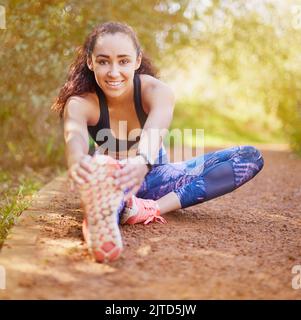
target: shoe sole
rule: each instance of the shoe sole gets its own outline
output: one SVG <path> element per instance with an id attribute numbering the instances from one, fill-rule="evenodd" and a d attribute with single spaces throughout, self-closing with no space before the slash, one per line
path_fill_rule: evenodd
<path id="1" fill-rule="evenodd" d="M 83 229 L 84 237 L 87 243 L 89 251 L 97 262 L 110 262 L 118 259 L 121 254 L 123 248 L 122 239 L 118 223 L 117 211 L 124 195 L 122 190 L 114 183 L 113 172 L 119 168 L 119 164 L 112 158 L 102 155 L 97 155 L 92 158 L 92 164 L 95 170 L 90 175 L 89 182 L 84 183 L 80 188 L 81 198 L 85 213 L 85 217 L 83 225 Z"/>

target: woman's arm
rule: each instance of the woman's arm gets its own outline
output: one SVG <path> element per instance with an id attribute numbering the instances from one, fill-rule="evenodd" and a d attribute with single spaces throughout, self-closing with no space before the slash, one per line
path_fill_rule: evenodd
<path id="1" fill-rule="evenodd" d="M 161 146 L 163 139 L 167 132 L 172 120 L 175 102 L 174 94 L 170 87 L 161 82 L 159 85 L 155 85 L 148 89 L 145 93 L 149 108 L 149 112 L 148 117 L 143 129 L 138 147 L 138 153 L 142 153 L 146 155 L 153 163 L 158 155 L 159 150 Z"/>
<path id="2" fill-rule="evenodd" d="M 67 101 L 64 112 L 64 134 L 66 150 L 65 152 L 66 156 L 67 163 L 68 169 L 74 164 L 79 162 L 83 156 L 88 154 L 89 148 L 89 139 L 87 127 L 87 108 L 82 98 L 73 97 Z"/>
<path id="3" fill-rule="evenodd" d="M 87 122 L 88 106 L 83 98 L 73 97 L 66 104 L 64 112 L 64 134 L 66 150 L 65 151 L 68 169 L 68 174 L 71 179 L 71 187 L 73 190 L 73 181 L 79 184 L 89 180 L 89 174 L 93 170 L 89 162 L 92 157 L 88 155 L 89 147 L 89 139 L 87 127 Z"/>
<path id="4" fill-rule="evenodd" d="M 153 162 L 156 160 L 163 139 L 172 120 L 175 101 L 174 95 L 171 89 L 166 85 L 161 82 L 160 85 L 153 87 L 144 93 L 148 102 L 149 112 L 147 120 L 143 128 L 138 147 L 138 152 L 145 155 Z M 146 166 L 145 159 L 141 156 L 136 156 L 138 157 L 128 159 L 127 165 L 115 174 L 121 186 L 124 190 L 128 190 L 124 200 L 127 200 L 138 191 L 148 170 Z"/>

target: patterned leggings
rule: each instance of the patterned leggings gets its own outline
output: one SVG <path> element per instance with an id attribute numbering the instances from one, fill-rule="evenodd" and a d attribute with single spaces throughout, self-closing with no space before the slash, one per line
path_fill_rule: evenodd
<path id="1" fill-rule="evenodd" d="M 253 178 L 263 167 L 264 161 L 260 152 L 254 146 L 238 146 L 209 153 L 182 162 L 161 164 L 155 165 L 151 171 L 146 176 L 139 190 L 136 195 L 138 198 L 151 199 L 156 200 L 173 191 L 178 197 L 182 208 L 186 208 L 209 200 L 223 195 L 234 190 Z M 124 208 L 124 202 L 120 206 L 119 212 L 121 215 Z"/>

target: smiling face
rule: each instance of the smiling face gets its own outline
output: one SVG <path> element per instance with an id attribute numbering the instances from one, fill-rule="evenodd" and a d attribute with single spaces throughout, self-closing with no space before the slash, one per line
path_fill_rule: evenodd
<path id="1" fill-rule="evenodd" d="M 117 100 L 131 92 L 133 88 L 133 80 L 135 72 L 139 67 L 141 63 L 141 53 L 137 58 L 137 53 L 132 40 L 128 35 L 121 33 L 116 33 L 114 34 L 107 34 L 98 38 L 94 47 L 91 58 L 87 58 L 87 64 L 90 70 L 94 72 L 96 81 L 107 97 L 112 99 Z"/>

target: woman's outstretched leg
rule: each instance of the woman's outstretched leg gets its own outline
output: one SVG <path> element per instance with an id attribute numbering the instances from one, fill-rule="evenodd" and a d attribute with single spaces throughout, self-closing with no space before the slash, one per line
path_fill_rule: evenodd
<path id="1" fill-rule="evenodd" d="M 123 246 L 116 213 L 119 206 L 122 201 L 124 194 L 120 187 L 115 184 L 113 176 L 114 171 L 120 168 L 118 161 L 108 156 L 96 155 L 90 159 L 89 164 L 91 168 L 86 180 L 78 185 L 84 212 L 83 227 L 83 234 L 89 250 L 96 261 L 101 262 L 106 262 L 116 260 L 121 254 Z"/>

